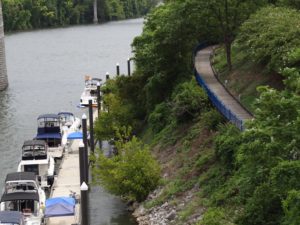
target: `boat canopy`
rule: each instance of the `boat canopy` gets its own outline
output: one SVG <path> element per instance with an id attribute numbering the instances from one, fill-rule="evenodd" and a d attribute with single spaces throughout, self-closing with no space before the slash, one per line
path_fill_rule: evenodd
<path id="1" fill-rule="evenodd" d="M 43 114 L 39 116 L 38 119 L 38 120 L 43 119 L 50 119 L 48 120 L 55 119 L 59 119 L 59 116 L 56 114 Z"/>
<path id="2" fill-rule="evenodd" d="M 71 112 L 60 112 L 59 111 L 58 116 L 64 115 L 68 115 L 73 116 L 75 115 Z"/>
<path id="3" fill-rule="evenodd" d="M 24 219 L 24 217 L 22 213 L 18 211 L 0 211 L 0 219 L 1 223 L 16 224 L 22 224 L 21 220 L 22 222 Z"/>
<path id="4" fill-rule="evenodd" d="M 28 140 L 30 141 L 25 141 L 22 148 L 22 159 L 24 160 L 39 159 L 43 159 L 47 158 L 47 145 L 46 141 L 42 140 Z"/>
<path id="5" fill-rule="evenodd" d="M 34 138 L 38 140 L 43 139 L 43 140 L 46 139 L 61 139 L 62 137 L 60 133 L 44 133 L 40 134 L 36 134 L 38 135 Z"/>
<path id="6" fill-rule="evenodd" d="M 74 133 L 70 133 L 67 138 L 69 140 L 79 139 L 83 139 L 83 135 L 82 132 L 72 132 Z"/>
<path id="7" fill-rule="evenodd" d="M 58 197 L 54 198 L 50 198 L 46 200 L 45 217 L 52 217 L 69 216 L 73 216 L 75 213 L 75 199 L 71 197 Z"/>
<path id="8" fill-rule="evenodd" d="M 14 181 L 27 180 L 31 180 L 36 181 L 36 177 L 35 173 L 31 172 L 13 172 L 15 173 L 11 173 L 7 174 L 5 181 L 5 182 Z"/>
<path id="9" fill-rule="evenodd" d="M 45 146 L 47 143 L 43 140 L 28 140 L 24 142 L 23 147 L 28 146 Z"/>
<path id="10" fill-rule="evenodd" d="M 11 201 L 22 200 L 32 200 L 39 201 L 39 194 L 36 192 L 14 192 L 10 193 L 5 193 L 2 195 L 1 202 Z"/>

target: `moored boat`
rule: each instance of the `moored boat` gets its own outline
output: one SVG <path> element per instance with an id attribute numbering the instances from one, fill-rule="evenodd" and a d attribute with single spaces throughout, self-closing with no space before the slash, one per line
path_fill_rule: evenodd
<path id="1" fill-rule="evenodd" d="M 3 194 L 1 198 L 0 209 L 2 211 L 18 211 L 22 213 L 25 217 L 26 225 L 38 225 L 42 224 L 44 216 L 43 207 L 45 205 L 46 197 L 44 190 L 40 187 L 35 174 L 31 172 L 17 172 L 15 173 L 9 173 L 6 177 Z"/>
<path id="2" fill-rule="evenodd" d="M 37 140 L 45 140 L 48 146 L 48 154 L 54 158 L 61 158 L 63 155 L 64 148 L 62 145 L 62 139 L 61 124 L 60 117 L 56 114 L 43 114 L 38 117 L 38 123 L 37 136 L 34 138 Z"/>
<path id="3" fill-rule="evenodd" d="M 85 86 L 84 90 L 81 95 L 80 102 L 80 106 L 83 107 L 88 106 L 89 104 L 89 100 L 92 100 L 92 104 L 95 108 L 98 104 L 97 103 L 97 84 L 101 82 L 102 80 L 103 79 L 96 78 L 86 77 L 85 82 Z"/>
<path id="4" fill-rule="evenodd" d="M 29 140 L 25 141 L 22 147 L 22 158 L 18 166 L 17 172 L 33 172 L 37 175 L 40 182 L 42 188 L 50 188 L 54 181 L 54 169 L 55 165 L 53 157 L 48 154 L 48 147 L 47 143 L 43 140 Z"/>

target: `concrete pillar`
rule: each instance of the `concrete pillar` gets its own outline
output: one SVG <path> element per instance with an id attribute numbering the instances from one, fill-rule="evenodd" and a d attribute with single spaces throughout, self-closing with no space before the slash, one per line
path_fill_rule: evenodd
<path id="1" fill-rule="evenodd" d="M 97 0 L 94 0 L 93 9 L 94 7 L 94 17 L 93 21 L 96 25 L 98 23 L 97 8 Z"/>
<path id="2" fill-rule="evenodd" d="M 0 91 L 1 91 L 7 88 L 8 84 L 7 72 L 6 65 L 5 49 L 4 38 L 4 27 L 3 22 L 2 7 L 2 3 L 0 0 Z"/>

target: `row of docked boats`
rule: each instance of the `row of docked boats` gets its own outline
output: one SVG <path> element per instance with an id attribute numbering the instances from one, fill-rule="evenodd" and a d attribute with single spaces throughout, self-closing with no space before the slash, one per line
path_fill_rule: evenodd
<path id="1" fill-rule="evenodd" d="M 61 112 L 57 114 L 48 114 L 40 115 L 37 120 L 38 122 L 37 135 L 31 140 L 25 141 L 22 147 L 21 159 L 17 168 L 17 172 L 9 173 L 6 177 L 0 204 L 0 224 L 40 225 L 44 223 L 44 214 L 46 203 L 46 192 L 49 192 L 54 182 L 55 168 L 55 163 L 56 159 L 62 158 L 68 142 L 68 135 L 80 129 L 81 123 L 79 119 L 69 112 Z"/>

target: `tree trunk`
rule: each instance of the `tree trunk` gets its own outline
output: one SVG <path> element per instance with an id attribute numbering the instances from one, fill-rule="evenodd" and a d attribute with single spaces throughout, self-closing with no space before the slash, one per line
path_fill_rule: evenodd
<path id="1" fill-rule="evenodd" d="M 230 42 L 229 38 L 225 38 L 225 47 L 226 53 L 227 65 L 230 72 L 232 69 L 231 53 L 231 40 Z"/>

